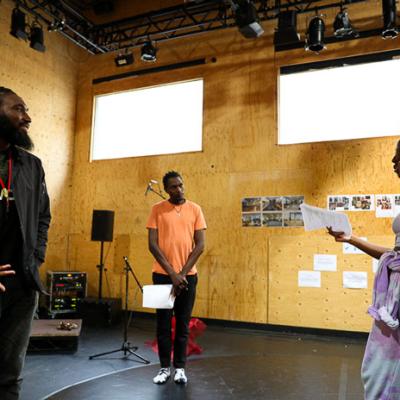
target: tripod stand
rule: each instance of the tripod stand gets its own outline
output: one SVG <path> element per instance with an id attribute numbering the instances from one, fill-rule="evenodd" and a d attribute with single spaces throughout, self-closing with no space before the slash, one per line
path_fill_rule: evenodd
<path id="1" fill-rule="evenodd" d="M 104 264 L 103 253 L 104 255 L 104 241 L 101 241 L 100 254 L 100 258 L 98 266 L 97 264 L 97 268 L 99 271 L 99 286 L 98 299 L 101 300 L 102 298 L 102 293 L 103 275 L 103 271 L 106 271 Z"/>
<path id="2" fill-rule="evenodd" d="M 128 259 L 125 255 L 123 258 L 125 263 L 124 269 L 125 275 L 125 304 L 124 321 L 123 342 L 120 348 L 90 356 L 89 357 L 90 360 L 99 357 L 123 351 L 125 360 L 131 355 L 133 355 L 140 359 L 142 363 L 147 364 L 151 362 L 135 352 L 139 348 L 136 346 L 132 346 L 128 340 L 128 322 L 129 322 L 127 314 L 128 310 L 128 302 L 129 280 L 129 273 L 132 274 L 136 282 L 142 293 L 143 293 L 143 289 L 134 272 L 129 263 Z"/>

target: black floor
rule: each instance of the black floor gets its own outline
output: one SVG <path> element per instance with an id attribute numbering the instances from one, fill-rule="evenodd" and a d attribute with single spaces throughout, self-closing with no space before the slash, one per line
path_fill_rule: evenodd
<path id="1" fill-rule="evenodd" d="M 90 355 L 119 348 L 122 343 L 122 334 L 119 327 L 105 329 L 83 328 L 78 351 L 72 354 L 27 355 L 21 400 L 76 400 L 123 400 L 127 399 L 144 400 L 196 400 L 277 399 L 318 400 L 322 399 L 357 400 L 363 398 L 359 372 L 365 341 L 361 340 L 306 335 L 282 334 L 260 331 L 215 327 L 211 326 L 198 341 L 205 350 L 201 356 L 190 357 L 187 367 L 189 382 L 187 386 L 180 386 L 170 381 L 165 385 L 159 386 L 152 383 L 152 378 L 158 370 L 157 357 L 144 343 L 154 338 L 154 321 L 145 319 L 135 319 L 131 325 L 128 336 L 132 343 L 139 346 L 138 353 L 152 362 L 148 366 L 138 363 L 133 355 L 130 360 L 123 359 L 119 353 L 93 360 L 87 359 Z"/>

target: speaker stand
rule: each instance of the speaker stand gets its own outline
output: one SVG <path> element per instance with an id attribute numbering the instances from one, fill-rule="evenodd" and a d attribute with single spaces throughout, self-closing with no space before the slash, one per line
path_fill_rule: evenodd
<path id="1" fill-rule="evenodd" d="M 99 271 L 99 286 L 98 299 L 101 300 L 102 298 L 102 293 L 103 275 L 103 271 L 105 271 L 103 255 L 104 255 L 104 241 L 101 241 L 100 250 L 100 258 L 98 266 L 97 264 L 97 268 Z"/>
<path id="2" fill-rule="evenodd" d="M 130 355 L 136 356 L 140 361 L 137 361 L 148 365 L 151 362 L 140 355 L 135 352 L 138 350 L 138 346 L 132 346 L 128 340 L 128 325 L 129 321 L 128 316 L 128 302 L 129 280 L 129 273 L 131 273 L 143 294 L 143 289 L 132 269 L 128 261 L 127 257 L 124 257 L 125 265 L 124 269 L 125 275 L 125 300 L 124 321 L 123 342 L 120 348 L 90 356 L 89 360 L 106 355 L 117 353 L 123 351 L 123 358 L 127 360 Z"/>

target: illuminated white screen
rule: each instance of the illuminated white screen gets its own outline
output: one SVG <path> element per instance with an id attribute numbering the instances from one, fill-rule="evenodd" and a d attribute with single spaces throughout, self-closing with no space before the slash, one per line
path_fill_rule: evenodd
<path id="1" fill-rule="evenodd" d="M 203 79 L 177 83 L 112 94 L 95 96 L 91 155 L 92 160 L 110 159 L 143 156 L 200 151 L 202 150 L 203 98 Z"/>
<path id="2" fill-rule="evenodd" d="M 279 109 L 278 144 L 284 144 L 344 140 L 362 138 L 400 135 L 400 118 L 399 105 L 400 81 L 399 77 L 400 65 L 400 59 L 377 62 L 281 75 L 279 79 Z"/>

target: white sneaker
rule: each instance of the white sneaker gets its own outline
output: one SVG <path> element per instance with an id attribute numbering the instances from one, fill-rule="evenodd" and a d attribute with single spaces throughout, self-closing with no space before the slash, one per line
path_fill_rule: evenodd
<path id="1" fill-rule="evenodd" d="M 187 378 L 185 374 L 185 370 L 182 368 L 177 368 L 175 369 L 174 378 L 174 382 L 180 384 L 186 384 L 187 382 Z"/>
<path id="2" fill-rule="evenodd" d="M 158 373 L 153 379 L 153 383 L 158 384 L 162 384 L 166 383 L 169 378 L 171 374 L 170 372 L 170 368 L 161 368 Z"/>

